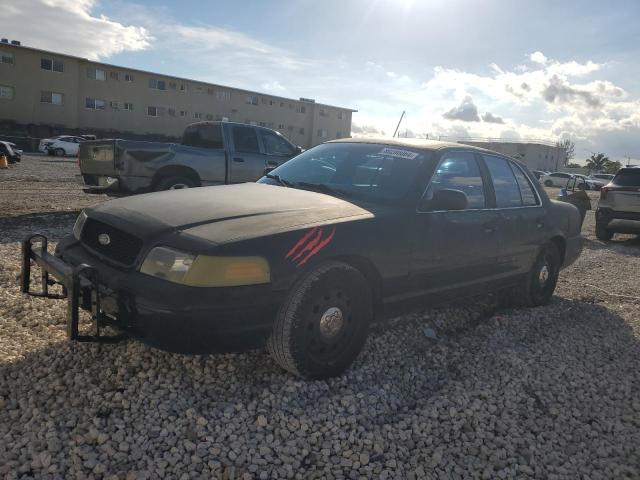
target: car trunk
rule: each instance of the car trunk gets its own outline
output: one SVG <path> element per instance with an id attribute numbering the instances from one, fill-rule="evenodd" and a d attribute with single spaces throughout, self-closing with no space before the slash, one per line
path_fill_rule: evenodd
<path id="1" fill-rule="evenodd" d="M 116 144 L 116 140 L 100 140 L 96 141 L 88 141 L 80 144 L 79 153 L 79 164 L 81 172 L 83 176 L 106 176 L 115 175 L 116 171 L 115 163 L 117 159 Z"/>

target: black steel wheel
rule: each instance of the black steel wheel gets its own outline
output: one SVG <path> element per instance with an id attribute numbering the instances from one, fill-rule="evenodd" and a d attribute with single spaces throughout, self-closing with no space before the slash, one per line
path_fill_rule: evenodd
<path id="1" fill-rule="evenodd" d="M 173 176 L 161 178 L 158 182 L 154 191 L 175 190 L 181 189 L 192 188 L 198 186 L 196 182 L 192 179 L 188 177 L 184 176 Z"/>
<path id="2" fill-rule="evenodd" d="M 340 374 L 355 360 L 365 342 L 372 313 L 371 290 L 366 280 L 358 270 L 344 263 L 332 261 L 324 264 L 307 274 L 294 285 L 275 320 L 272 333 L 267 344 L 270 353 L 277 363 L 285 369 L 301 377 L 312 379 L 320 379 L 332 377 Z"/>
<path id="3" fill-rule="evenodd" d="M 561 254 L 557 246 L 553 243 L 549 243 L 544 246 L 537 257 L 530 271 L 525 278 L 520 288 L 520 303 L 526 306 L 536 306 L 548 304 L 556 288 L 561 265 L 562 265 Z"/>
<path id="4" fill-rule="evenodd" d="M 55 156 L 60 157 L 64 157 L 66 153 L 64 149 L 62 148 L 56 148 L 54 151 Z"/>

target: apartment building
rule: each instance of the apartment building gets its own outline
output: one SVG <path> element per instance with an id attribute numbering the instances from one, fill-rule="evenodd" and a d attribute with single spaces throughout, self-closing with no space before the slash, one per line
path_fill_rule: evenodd
<path id="1" fill-rule="evenodd" d="M 495 151 L 519 160 L 526 164 L 530 170 L 534 170 L 555 171 L 564 167 L 566 160 L 566 153 L 564 149 L 553 144 L 541 141 L 511 141 L 486 139 L 484 140 L 460 140 L 459 143 L 480 147 Z"/>
<path id="2" fill-rule="evenodd" d="M 42 125 L 60 128 L 79 129 L 105 136 L 121 133 L 144 135 L 150 134 L 179 137 L 187 124 L 204 120 L 218 120 L 239 122 L 269 127 L 282 133 L 294 143 L 307 148 L 328 140 L 350 136 L 352 115 L 356 110 L 321 104 L 311 99 L 301 98 L 297 100 L 198 81 L 96 62 L 83 58 L 6 43 L 0 43 L 0 121 L 9 121 L 24 125 Z"/>

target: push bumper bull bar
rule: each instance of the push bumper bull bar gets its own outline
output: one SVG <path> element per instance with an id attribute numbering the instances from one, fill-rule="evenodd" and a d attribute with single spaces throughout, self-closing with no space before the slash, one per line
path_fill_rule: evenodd
<path id="1" fill-rule="evenodd" d="M 47 237 L 41 234 L 36 234 L 24 239 L 22 246 L 21 291 L 31 296 L 53 299 L 67 299 L 67 339 L 83 342 L 116 343 L 126 338 L 125 335 L 100 336 L 102 327 L 115 324 L 101 309 L 99 278 L 98 271 L 86 263 L 76 266 L 72 266 L 47 252 L 48 242 Z M 95 334 L 90 335 L 79 335 L 79 312 L 80 308 L 90 311 Z M 35 292 L 31 290 L 31 274 L 32 262 L 41 268 L 41 292 Z M 62 293 L 50 293 L 49 286 L 61 285 Z"/>

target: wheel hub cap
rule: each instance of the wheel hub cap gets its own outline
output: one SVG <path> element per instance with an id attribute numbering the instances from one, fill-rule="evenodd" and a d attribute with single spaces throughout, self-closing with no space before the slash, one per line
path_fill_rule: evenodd
<path id="1" fill-rule="evenodd" d="M 180 184 L 175 184 L 170 187 L 169 190 L 184 189 L 190 188 L 189 187 L 189 186 L 185 184 L 179 183 Z"/>
<path id="2" fill-rule="evenodd" d="M 340 332 L 344 324 L 344 318 L 341 309 L 337 307 L 331 307 L 325 311 L 320 320 L 320 333 L 326 338 L 333 338 Z"/>
<path id="3" fill-rule="evenodd" d="M 547 264 L 545 263 L 541 268 L 539 272 L 539 281 L 540 285 L 544 286 L 548 280 L 549 278 L 549 268 Z"/>

